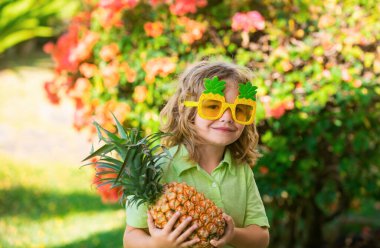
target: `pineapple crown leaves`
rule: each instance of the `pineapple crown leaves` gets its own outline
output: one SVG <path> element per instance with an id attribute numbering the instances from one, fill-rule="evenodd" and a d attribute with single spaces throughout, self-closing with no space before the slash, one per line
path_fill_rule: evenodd
<path id="1" fill-rule="evenodd" d="M 220 81 L 217 76 L 215 76 L 211 79 L 207 78 L 204 80 L 205 84 L 204 82 L 205 89 L 203 93 L 206 94 L 210 93 L 214 94 L 218 94 L 222 96 L 224 96 L 224 91 L 226 82 L 224 81 Z"/>
<path id="2" fill-rule="evenodd" d="M 94 123 L 98 132 L 99 140 L 104 142 L 105 144 L 93 152 L 82 161 L 84 161 L 95 158 L 99 158 L 96 160 L 84 165 L 95 165 L 97 170 L 96 175 L 99 179 L 100 184 L 97 186 L 111 185 L 111 188 L 120 187 L 123 195 L 120 199 L 122 205 L 128 197 L 128 204 L 136 203 L 138 206 L 143 203 L 153 204 L 164 188 L 160 183 L 162 175 L 162 170 L 161 166 L 165 160 L 164 158 L 172 158 L 166 148 L 157 143 L 161 138 L 171 134 L 159 133 L 154 133 L 145 137 L 141 138 L 138 131 L 135 129 L 125 130 L 118 120 L 113 116 L 117 126 L 118 131 L 118 135 L 114 134 L 103 128 L 97 123 Z M 103 133 L 107 134 L 104 137 Z"/>
<path id="3" fill-rule="evenodd" d="M 241 99 L 250 99 L 254 101 L 256 101 L 256 99 L 257 87 L 253 85 L 249 82 L 248 82 L 244 84 L 239 84 L 239 96 L 237 96 Z"/>

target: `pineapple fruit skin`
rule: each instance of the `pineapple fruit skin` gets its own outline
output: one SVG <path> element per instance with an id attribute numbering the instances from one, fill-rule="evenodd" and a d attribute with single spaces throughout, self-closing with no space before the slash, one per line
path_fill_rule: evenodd
<path id="1" fill-rule="evenodd" d="M 189 238 L 192 239 L 197 237 L 201 240 L 192 247 L 201 248 L 210 248 L 214 247 L 208 242 L 213 239 L 218 239 L 223 235 L 225 227 L 225 221 L 223 217 L 223 211 L 215 205 L 215 203 L 205 197 L 203 193 L 197 192 L 195 188 L 183 183 L 172 182 L 164 185 L 164 189 L 163 193 L 156 202 L 156 203 L 148 208 L 153 218 L 156 227 L 163 228 L 176 211 L 182 213 L 175 225 L 175 228 L 188 217 L 192 217 L 192 220 L 188 227 L 196 223 L 198 227 Z"/>

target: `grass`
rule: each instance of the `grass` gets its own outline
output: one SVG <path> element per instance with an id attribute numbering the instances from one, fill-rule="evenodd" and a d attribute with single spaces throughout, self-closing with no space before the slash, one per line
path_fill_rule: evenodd
<path id="1" fill-rule="evenodd" d="M 0 175 L 0 247 L 122 247 L 122 240 L 125 218 L 123 209 L 119 204 L 111 205 L 103 204 L 91 183 L 92 171 L 91 167 L 79 169 L 75 166 L 55 164 L 35 164 L 23 161 L 17 161 L 4 155 L 0 155 L 1 166 Z"/>

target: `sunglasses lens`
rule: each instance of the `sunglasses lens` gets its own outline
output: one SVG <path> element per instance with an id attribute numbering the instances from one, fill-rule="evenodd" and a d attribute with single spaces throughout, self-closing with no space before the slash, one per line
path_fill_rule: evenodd
<path id="1" fill-rule="evenodd" d="M 205 117 L 214 118 L 218 116 L 219 115 L 222 108 L 222 102 L 218 100 L 214 100 L 206 99 L 201 102 L 201 110 L 203 114 Z"/>
<path id="2" fill-rule="evenodd" d="M 253 106 L 244 104 L 237 104 L 235 110 L 235 114 L 237 121 L 246 122 L 250 120 L 253 114 Z"/>

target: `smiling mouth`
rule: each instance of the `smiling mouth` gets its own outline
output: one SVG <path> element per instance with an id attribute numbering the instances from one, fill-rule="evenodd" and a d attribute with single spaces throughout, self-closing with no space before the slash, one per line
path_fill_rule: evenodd
<path id="1" fill-rule="evenodd" d="M 231 132 L 236 131 L 234 129 L 223 127 L 215 127 L 217 128 L 213 128 L 213 129 L 226 132 Z"/>

